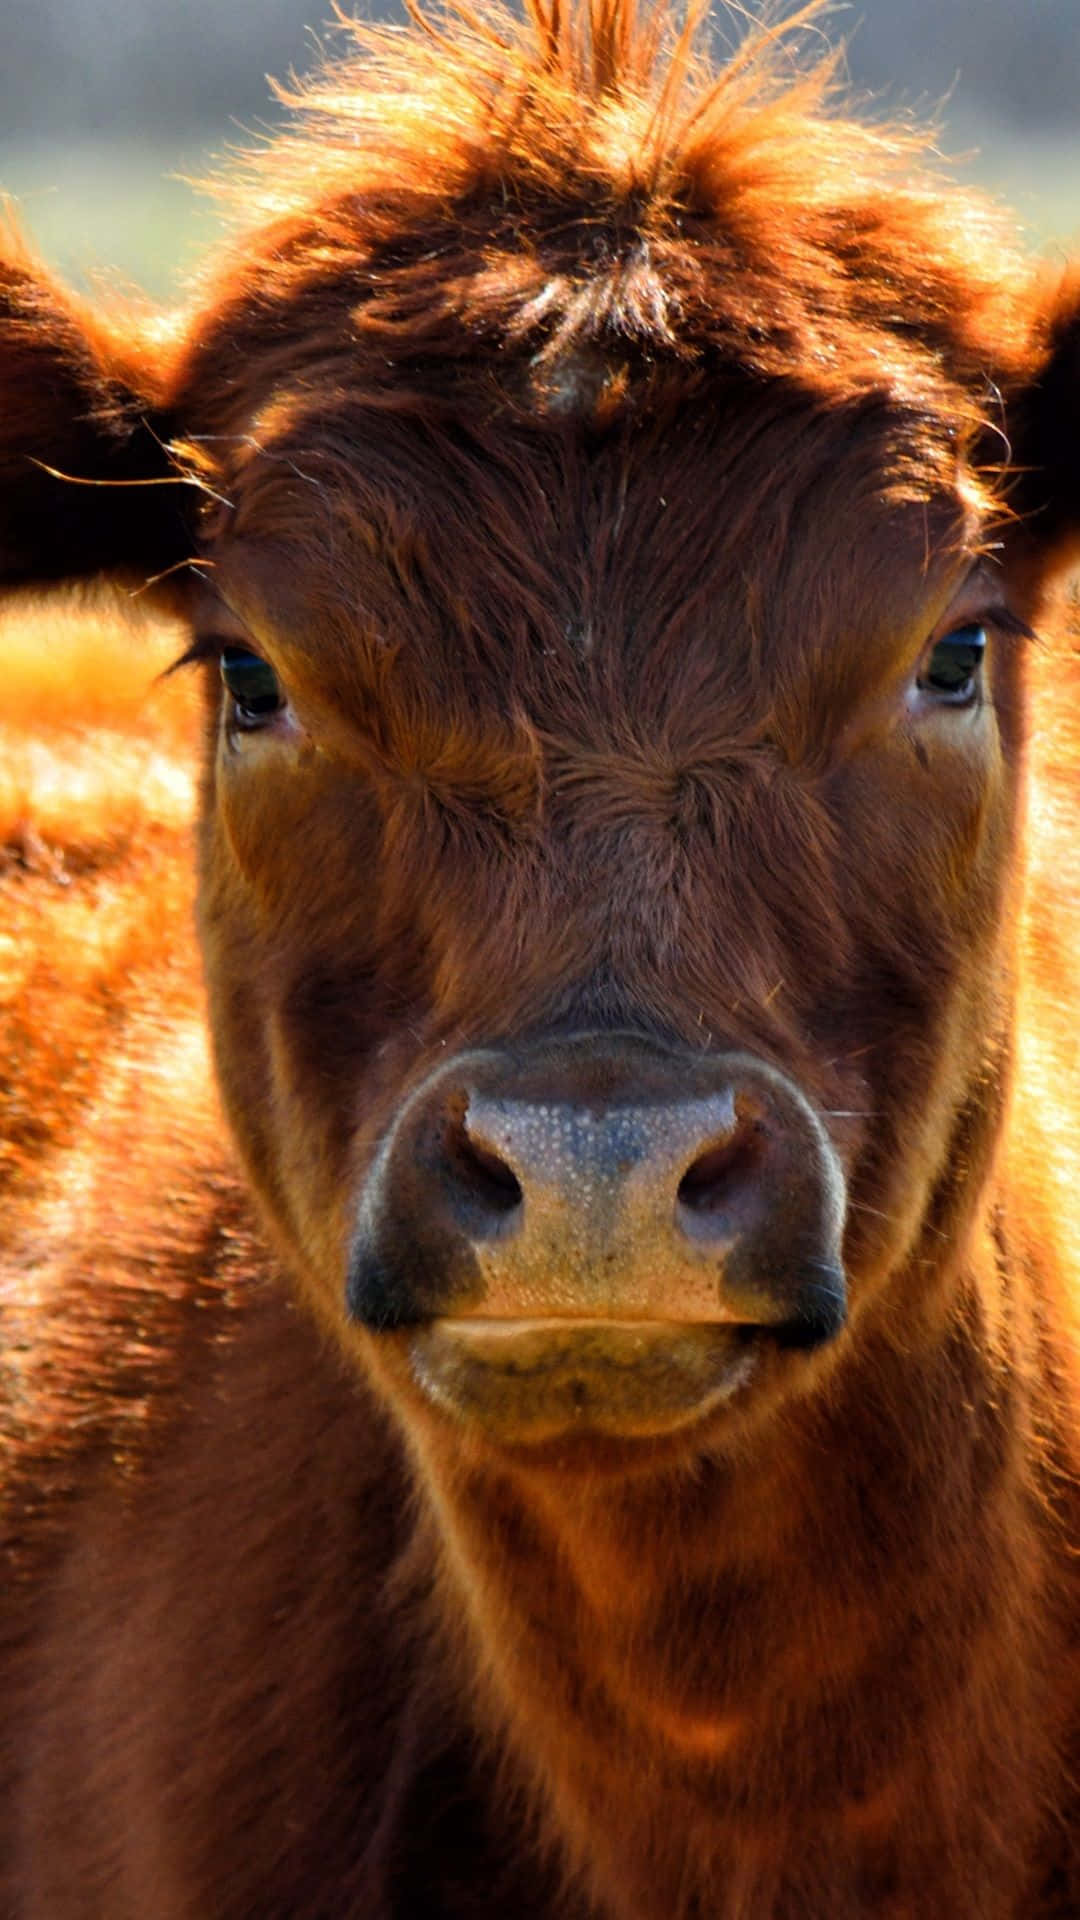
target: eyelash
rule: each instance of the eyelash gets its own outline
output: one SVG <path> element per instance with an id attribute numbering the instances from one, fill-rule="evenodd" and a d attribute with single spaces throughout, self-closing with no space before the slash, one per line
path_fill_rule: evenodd
<path id="1" fill-rule="evenodd" d="M 250 647 L 238 644 L 236 640 L 211 632 L 197 636 L 165 672 L 170 675 L 190 666 L 206 665 L 217 668 L 230 706 L 229 721 L 233 731 L 256 731 L 270 723 L 287 704 L 272 665 Z M 252 689 L 259 700 L 269 703 L 262 706 L 245 705 L 240 688 L 226 677 L 231 655 L 234 678 L 244 660 L 261 670 L 263 678 L 269 676 L 271 685 L 258 686 L 258 675 L 251 675 Z"/>
<path id="2" fill-rule="evenodd" d="M 219 635 L 213 634 L 197 635 L 189 645 L 170 665 L 166 670 L 166 675 L 171 675 L 189 667 L 206 664 L 217 665 L 226 646 L 230 644 Z"/>
<path id="3" fill-rule="evenodd" d="M 974 704 L 979 690 L 979 678 L 990 632 L 1008 637 L 1032 640 L 1036 637 L 1031 628 L 1008 608 L 999 605 L 988 611 L 958 623 L 926 648 L 915 682 L 918 691 L 941 705 L 964 709 Z M 931 671 L 935 657 L 951 647 L 957 657 L 950 663 L 947 658 L 939 660 L 937 680 Z M 950 666 L 955 670 L 966 665 L 967 673 L 954 685 L 948 685 Z"/>

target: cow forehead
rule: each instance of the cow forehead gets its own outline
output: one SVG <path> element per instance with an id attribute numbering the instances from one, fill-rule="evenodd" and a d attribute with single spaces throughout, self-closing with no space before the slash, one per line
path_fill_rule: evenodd
<path id="1" fill-rule="evenodd" d="M 236 442 L 227 479 L 229 507 L 218 514 L 210 547 L 222 596 L 255 633 L 320 664 L 386 653 L 461 666 L 505 663 L 518 644 L 531 661 L 586 657 L 639 665 L 658 648 L 703 637 L 736 650 L 751 630 L 759 652 L 857 636 L 861 645 L 906 634 L 979 543 L 990 504 L 962 464 L 954 419 L 873 400 L 831 411 L 784 387 L 751 395 L 730 382 L 696 385 L 685 402 L 635 411 L 599 430 L 573 418 L 376 405 L 362 392 L 342 391 L 334 408 L 281 397 Z"/>

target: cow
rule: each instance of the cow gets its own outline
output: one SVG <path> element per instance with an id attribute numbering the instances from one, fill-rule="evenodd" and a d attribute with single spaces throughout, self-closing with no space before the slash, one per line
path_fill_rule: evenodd
<path id="1" fill-rule="evenodd" d="M 6 1010 L 3 1915 L 24 1920 L 1063 1920 L 1078 1913 L 1077 859 L 1078 677 L 1066 582 L 1080 543 L 1080 271 L 1025 258 L 1004 216 L 942 176 L 912 130 L 862 123 L 835 99 L 835 61 L 792 58 L 792 33 L 761 25 L 715 68 L 701 28 L 623 0 L 531 0 L 526 16 L 456 3 L 403 29 L 355 27 L 356 46 L 300 88 L 289 129 L 231 177 L 237 227 L 182 309 L 158 318 L 66 292 L 13 234 L 0 265 L 0 579 L 38 625 L 75 595 L 92 626 L 66 705 L 129 699 L 128 729 L 96 736 L 104 815 L 85 826 L 86 781 L 58 749 L 50 819 L 9 822 L 3 951 L 29 952 Z M 139 640 L 106 642 L 102 592 L 181 624 L 177 685 L 203 686 L 197 913 L 210 1042 L 189 937 L 182 798 L 133 751 Z"/>

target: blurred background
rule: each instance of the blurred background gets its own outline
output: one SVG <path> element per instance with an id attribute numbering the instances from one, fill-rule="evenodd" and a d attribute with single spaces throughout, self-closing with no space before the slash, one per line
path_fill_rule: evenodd
<path id="1" fill-rule="evenodd" d="M 217 230 L 218 213 L 186 180 L 203 176 L 228 150 L 271 128 L 279 114 L 265 76 L 304 72 L 337 37 L 324 23 L 333 0 L 0 0 L 0 192 L 16 197 L 19 220 L 48 256 L 83 283 L 100 269 L 166 297 Z M 829 35 L 846 40 L 852 87 L 876 106 L 939 119 L 942 150 L 959 158 L 958 172 L 1011 201 L 1033 243 L 1054 249 L 1070 238 L 1080 244 L 1080 0 L 860 0 L 830 10 Z M 389 0 L 366 0 L 373 14 L 387 11 Z"/>

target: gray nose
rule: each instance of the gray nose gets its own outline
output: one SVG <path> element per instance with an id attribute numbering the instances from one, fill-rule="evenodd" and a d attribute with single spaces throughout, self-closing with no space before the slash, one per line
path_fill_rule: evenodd
<path id="1" fill-rule="evenodd" d="M 348 1301 L 352 1315 L 376 1327 L 447 1314 L 511 1320 L 550 1317 L 770 1325 L 787 1340 L 811 1345 L 835 1332 L 845 1317 L 840 1252 L 845 1190 L 839 1164 L 821 1123 L 795 1084 L 748 1055 L 682 1056 L 638 1039 L 583 1036 L 522 1054 L 476 1053 L 447 1064 L 408 1101 L 383 1144 L 363 1190 L 351 1256 Z"/>

